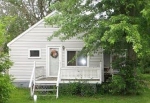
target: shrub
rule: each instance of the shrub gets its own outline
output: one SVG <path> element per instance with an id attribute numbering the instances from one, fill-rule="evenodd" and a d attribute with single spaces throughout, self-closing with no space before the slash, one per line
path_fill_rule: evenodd
<path id="1" fill-rule="evenodd" d="M 72 82 L 71 84 L 71 82 L 67 84 L 61 84 L 60 87 L 60 94 L 65 95 L 72 95 L 87 96 L 91 96 L 97 93 L 97 91 L 96 84 L 91 84 L 87 82 L 83 82 L 77 81 L 79 82 Z"/>
<path id="2" fill-rule="evenodd" d="M 0 103 L 4 103 L 9 99 L 12 88 L 13 89 L 15 88 L 13 86 L 10 78 L 9 75 L 6 75 L 0 74 Z"/>
<path id="3" fill-rule="evenodd" d="M 143 57 L 139 59 L 139 64 L 141 68 L 142 73 L 149 74 L 150 74 L 150 57 L 149 59 L 150 53 L 146 53 L 148 54 L 143 55 Z"/>
<path id="4" fill-rule="evenodd" d="M 9 60 L 9 56 L 7 54 L 1 53 L 0 54 L 0 74 L 2 72 L 6 72 L 6 70 L 7 70 L 12 66 L 12 62 Z"/>
<path id="5" fill-rule="evenodd" d="M 0 54 L 0 103 L 4 103 L 9 99 L 10 93 L 11 91 L 14 87 L 12 83 L 12 81 L 10 77 L 10 76 L 5 73 L 7 69 L 9 69 L 12 64 L 12 63 L 9 59 L 8 55 L 6 54 L 2 54 L 4 53 Z"/>
<path id="6" fill-rule="evenodd" d="M 97 90 L 96 94 L 102 95 L 106 94 L 110 94 L 109 89 L 110 89 L 109 86 L 109 82 L 104 82 L 101 84 L 96 84 L 96 90 Z"/>
<path id="7" fill-rule="evenodd" d="M 143 80 L 142 80 L 140 71 L 136 65 L 136 62 L 130 61 L 126 61 L 125 65 L 123 67 L 122 65 L 120 66 L 118 65 L 119 72 L 118 74 L 113 76 L 112 79 L 110 79 L 109 89 L 110 93 L 115 94 L 139 94 L 143 92 L 145 84 L 144 86 L 144 84 Z"/>

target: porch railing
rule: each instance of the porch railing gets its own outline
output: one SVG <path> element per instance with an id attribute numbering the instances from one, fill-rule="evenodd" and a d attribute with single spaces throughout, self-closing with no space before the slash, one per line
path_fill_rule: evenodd
<path id="1" fill-rule="evenodd" d="M 57 86 L 56 98 L 58 98 L 58 97 L 59 93 L 58 95 L 59 91 L 59 85 L 61 77 L 61 62 L 59 60 L 59 66 L 57 79 L 56 88 Z"/>
<path id="2" fill-rule="evenodd" d="M 72 79 L 92 79 L 90 80 L 95 79 L 99 80 L 100 84 L 102 81 L 102 64 L 100 61 L 100 67 L 79 67 L 65 68 L 61 68 L 61 72 L 60 76 L 61 74 L 61 79 L 69 79 L 67 80 Z"/>
<path id="3" fill-rule="evenodd" d="M 88 79 L 93 80 L 91 79 L 95 80 L 94 79 L 97 81 L 98 80 L 101 84 L 102 80 L 102 64 L 100 61 L 100 66 L 98 67 L 81 67 L 63 68 L 60 66 L 59 67 L 58 73 L 57 80 L 56 84 L 57 88 L 56 98 L 58 98 L 58 94 L 59 84 L 62 79 L 68 79 L 66 80 L 73 79 Z M 31 96 L 35 95 L 34 94 L 35 85 L 35 81 L 40 78 L 42 78 L 46 76 L 45 74 L 46 70 L 45 70 L 44 66 L 36 66 L 36 62 L 34 62 L 31 76 L 29 84 L 30 92 Z M 59 64 L 61 64 L 60 61 Z"/>
<path id="4" fill-rule="evenodd" d="M 32 72 L 29 84 L 30 91 L 30 95 L 33 96 L 35 87 L 35 72 L 36 62 L 34 61 Z"/>
<path id="5" fill-rule="evenodd" d="M 46 75 L 46 71 L 44 67 L 45 66 L 36 66 L 36 62 L 34 61 L 32 72 L 30 79 L 29 85 L 30 91 L 30 95 L 33 96 L 34 95 L 35 85 L 35 81 L 41 78 L 46 77 L 45 73 Z"/>

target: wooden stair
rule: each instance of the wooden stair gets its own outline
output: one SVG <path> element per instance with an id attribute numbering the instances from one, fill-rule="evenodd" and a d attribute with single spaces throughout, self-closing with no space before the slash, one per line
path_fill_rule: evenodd
<path id="1" fill-rule="evenodd" d="M 58 79 L 53 77 L 49 77 L 47 78 L 41 78 L 35 81 L 35 84 L 34 95 L 41 96 L 56 96 L 57 99 L 57 91 L 58 87 L 56 86 L 57 80 Z"/>

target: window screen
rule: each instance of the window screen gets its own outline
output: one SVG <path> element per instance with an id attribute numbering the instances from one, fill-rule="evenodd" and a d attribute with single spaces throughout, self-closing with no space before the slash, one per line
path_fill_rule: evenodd
<path id="1" fill-rule="evenodd" d="M 30 50 L 30 57 L 40 57 L 40 51 L 38 50 Z"/>

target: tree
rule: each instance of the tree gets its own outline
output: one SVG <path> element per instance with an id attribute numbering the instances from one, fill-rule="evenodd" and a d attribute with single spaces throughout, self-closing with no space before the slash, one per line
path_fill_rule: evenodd
<path id="1" fill-rule="evenodd" d="M 10 67 L 12 64 L 13 63 L 9 60 L 9 56 L 7 54 L 1 53 L 0 54 L 0 103 L 7 103 L 5 102 L 9 99 L 10 95 L 10 94 L 14 88 L 13 83 L 12 85 L 12 80 L 8 74 L 6 74 L 6 72 Z"/>
<path id="2" fill-rule="evenodd" d="M 14 87 L 12 83 L 12 81 L 9 75 L 7 74 L 6 73 L 6 72 L 10 67 L 12 64 L 13 63 L 9 60 L 9 56 L 6 54 L 4 54 L 1 50 L 0 53 L 0 103 L 6 103 L 6 102 L 10 96 L 10 93 Z M 6 34 L 5 36 L 6 31 L 9 26 L 8 23 L 9 25 L 9 23 L 12 19 L 9 17 L 5 18 L 0 19 L 0 39 L 1 37 L 0 42 L 0 47 L 2 47 L 5 43 L 7 39 Z"/>
<path id="3" fill-rule="evenodd" d="M 0 7 L 2 8 L 1 11 L 3 15 L 9 14 L 10 15 L 15 15 L 15 16 L 17 15 L 23 19 L 27 21 L 28 21 L 29 25 L 33 25 L 34 24 L 44 17 L 52 11 L 49 8 L 51 1 L 51 0 L 50 1 L 46 0 L 2 0 L 1 3 Z"/>
<path id="4" fill-rule="evenodd" d="M 51 8 L 58 11 L 56 15 L 46 20 L 48 25 L 53 25 L 53 24 L 57 25 L 61 28 L 50 37 L 50 41 L 54 36 L 59 36 L 61 40 L 65 40 L 71 38 L 75 36 L 84 41 L 85 45 L 83 48 L 83 51 L 90 54 L 97 50 L 101 47 L 103 47 L 105 51 L 119 53 L 126 49 L 127 53 L 126 54 L 126 62 L 125 60 L 126 66 L 124 67 L 118 65 L 123 72 L 120 75 L 121 81 L 124 81 L 125 85 L 121 87 L 119 93 L 125 93 L 126 90 L 128 93 L 132 93 L 140 88 L 138 84 L 140 84 L 140 81 L 138 81 L 138 77 L 139 77 L 137 68 L 138 64 L 138 59 L 143 57 L 144 55 L 149 53 L 149 43 L 150 45 L 149 38 L 150 38 L 149 33 L 149 19 L 150 2 L 147 0 L 120 0 L 72 0 L 74 1 L 68 0 L 63 0 L 62 2 L 58 2 L 54 4 Z M 128 68 L 132 69 L 131 72 Z M 126 76 L 129 74 L 131 76 Z M 115 86 L 118 87 L 116 83 Z M 120 65 L 122 61 L 119 63 Z"/>
<path id="5" fill-rule="evenodd" d="M 14 19 L 10 17 L 6 17 L 4 18 L 0 18 L 0 39 L 1 37 L 0 42 L 0 47 L 2 47 L 5 43 L 7 40 L 7 36 L 5 35 L 7 31 L 6 30 L 8 27 L 9 29 L 9 22 L 10 24 L 13 20 Z"/>
<path id="6" fill-rule="evenodd" d="M 142 38 L 140 34 L 141 34 L 146 30 L 139 30 L 142 25 L 143 20 L 145 20 L 140 12 L 144 9 L 146 2 L 146 1 L 141 2 L 140 0 L 136 1 L 128 1 L 128 2 L 125 0 L 121 1 L 115 0 L 110 2 L 109 0 L 102 0 L 100 3 L 98 0 L 94 0 L 98 2 L 96 3 L 90 0 L 86 0 L 85 4 L 80 0 L 77 0 L 73 1 L 68 1 L 58 2 L 52 7 L 62 13 L 61 14 L 55 15 L 53 19 L 48 19 L 47 22 L 55 23 L 56 24 L 62 28 L 52 36 L 57 36 L 63 33 L 64 35 L 61 40 L 65 40 L 82 33 L 83 34 L 80 38 L 84 40 L 86 44 L 85 48 L 90 50 L 91 52 L 99 48 L 99 46 L 103 46 L 104 49 L 122 49 L 122 47 L 129 50 L 128 56 L 131 57 L 131 52 L 135 52 L 135 53 L 140 55 L 142 48 Z M 134 51 L 131 50 L 133 49 Z"/>
<path id="7" fill-rule="evenodd" d="M 6 52 L 7 51 L 6 47 L 7 43 L 13 38 L 16 37 L 16 34 L 14 34 L 19 32 L 20 29 L 18 29 L 21 24 L 21 20 L 18 25 L 14 25 L 18 19 L 18 17 L 16 20 L 16 17 L 6 16 L 2 16 L 4 17 L 0 17 L 0 28 L 1 30 L 0 35 L 1 39 L 0 42 L 0 46 L 1 50 L 0 51 L 5 51 Z M 16 31 L 17 29 L 18 31 Z"/>
<path id="8" fill-rule="evenodd" d="M 48 15 L 51 11 L 52 10 L 48 7 L 56 1 L 60 1 L 58 0 L 3 0 L 1 1 L 0 2 L 0 9 L 1 7 L 0 11 L 1 15 L 7 15 L 18 16 L 23 19 L 27 21 L 29 26 L 32 26 L 33 25 L 44 17 Z"/>
<path id="9" fill-rule="evenodd" d="M 41 19 L 51 12 L 51 9 L 49 9 L 49 6 L 56 1 L 52 0 L 0 0 L 0 17 L 3 18 L 7 17 L 8 16 L 14 17 L 14 18 L 13 22 L 9 23 L 9 28 L 7 29 L 7 33 L 4 35 L 7 35 L 7 42 L 4 43 L 3 49 L 6 53 L 8 51 L 7 44 L 9 42 L 17 36 L 23 32 L 31 26 L 33 25 Z"/>
<path id="10" fill-rule="evenodd" d="M 0 41 L 0 45 L 2 45 L 2 44 L 5 40 L 4 32 L 6 32 L 2 29 L 4 28 L 4 24 L 1 23 L 1 20 L 0 22 L 0 31 L 1 29 L 0 34 L 0 39 L 1 37 Z"/>

